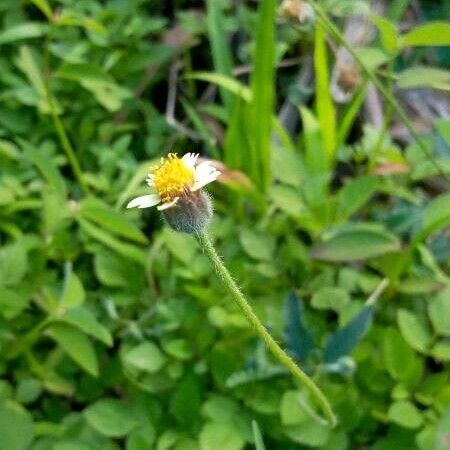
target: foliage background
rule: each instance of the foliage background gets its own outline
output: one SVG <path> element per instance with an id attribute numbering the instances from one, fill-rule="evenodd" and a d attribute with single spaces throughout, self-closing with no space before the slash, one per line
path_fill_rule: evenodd
<path id="1" fill-rule="evenodd" d="M 291 17 L 274 2 L 110 0 L 0 1 L 0 450 L 178 450 L 303 449 L 448 449 L 450 436 L 450 342 L 449 231 L 450 121 L 446 112 L 450 35 L 446 2 L 389 1 L 385 12 L 376 17 L 376 5 L 358 1 L 328 0 L 319 3 L 340 30 L 355 11 L 365 15 L 380 31 L 356 55 L 369 71 L 356 71 L 349 104 L 336 103 L 329 91 L 339 39 L 322 16 Z M 124 211 L 124 205 L 133 196 L 145 192 L 144 180 L 150 164 L 169 151 L 194 151 L 223 162 L 224 178 L 212 188 L 217 213 L 210 231 L 225 260 L 269 329 L 326 392 L 340 420 L 334 431 L 323 424 L 308 396 L 270 357 L 224 291 L 192 237 L 169 231 L 154 210 Z M 402 127 L 398 108 L 411 88 L 418 88 L 439 113 L 425 114 L 428 107 L 407 108 L 406 125 L 422 133 L 421 141 L 397 130 Z M 375 76 L 390 101 L 382 102 L 384 123 L 377 127 L 364 112 L 363 101 Z M 297 81 L 305 69 L 316 75 L 308 81 Z"/>

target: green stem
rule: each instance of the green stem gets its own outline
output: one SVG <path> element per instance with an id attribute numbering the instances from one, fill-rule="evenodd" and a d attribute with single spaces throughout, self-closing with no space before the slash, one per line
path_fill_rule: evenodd
<path id="1" fill-rule="evenodd" d="M 216 251 L 208 235 L 204 232 L 199 232 L 196 236 L 200 245 L 213 264 L 216 271 L 231 294 L 234 300 L 251 324 L 258 335 L 265 343 L 275 358 L 290 371 L 293 376 L 303 385 L 308 389 L 320 406 L 330 426 L 333 427 L 337 424 L 336 418 L 327 399 L 322 392 L 308 375 L 300 369 L 298 365 L 287 355 L 272 337 L 258 318 L 243 294 L 235 282 Z"/>
<path id="2" fill-rule="evenodd" d="M 317 0 L 307 0 L 315 12 L 322 26 L 345 48 L 358 64 L 366 76 L 374 85 L 397 114 L 402 122 L 418 145 L 421 150 L 434 166 L 443 178 L 449 181 L 448 176 L 439 164 L 437 163 L 432 154 L 416 132 L 407 115 L 402 107 L 383 84 L 371 70 L 363 61 L 352 46 L 348 42 L 340 31 L 329 18 L 327 13 L 322 6 L 318 4 Z"/>
<path id="3" fill-rule="evenodd" d="M 51 38 L 50 34 L 51 32 L 51 27 L 45 43 L 44 52 L 44 86 L 54 127 L 67 158 L 71 167 L 72 171 L 82 190 L 85 196 L 90 194 L 89 188 L 84 179 L 84 176 L 79 162 L 73 147 L 70 141 L 66 131 L 56 109 L 55 101 L 53 95 L 50 85 L 50 62 L 49 64 L 50 54 L 49 50 Z"/>

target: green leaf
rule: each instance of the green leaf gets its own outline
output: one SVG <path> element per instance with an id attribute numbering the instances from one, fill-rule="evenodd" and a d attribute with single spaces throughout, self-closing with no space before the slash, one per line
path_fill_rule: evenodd
<path id="1" fill-rule="evenodd" d="M 93 450 L 93 447 L 85 443 L 77 441 L 78 440 L 68 440 L 64 440 L 59 442 L 52 446 L 52 450 Z"/>
<path id="2" fill-rule="evenodd" d="M 378 16 L 374 16 L 373 20 L 379 31 L 380 35 L 381 42 L 385 50 L 392 53 L 396 52 L 398 45 L 398 36 L 396 28 L 394 24 L 388 20 L 382 17 Z"/>
<path id="3" fill-rule="evenodd" d="M 133 260 L 144 267 L 147 259 L 146 253 L 136 246 L 122 242 L 86 220 L 80 219 L 78 221 L 81 227 L 88 235 L 102 243 L 109 248 L 128 259 Z"/>
<path id="4" fill-rule="evenodd" d="M 11 27 L 4 30 L 0 33 L 0 45 L 13 42 L 17 40 L 21 40 L 26 39 L 40 37 L 45 34 L 46 30 L 48 29 L 47 25 L 42 23 L 36 22 L 25 22 Z"/>
<path id="5" fill-rule="evenodd" d="M 381 227 L 374 227 L 369 224 L 360 224 L 346 227 L 345 229 L 336 232 L 324 242 L 313 247 L 311 251 L 311 256 L 315 259 L 327 261 L 336 262 L 359 260 L 363 260 L 376 257 L 386 253 L 398 251 L 400 248 L 400 242 L 396 236 Z"/>
<path id="6" fill-rule="evenodd" d="M 388 328 L 384 334 L 383 347 L 384 361 L 386 369 L 394 379 L 408 383 L 415 381 L 418 372 L 417 359 L 413 351 L 406 342 L 398 331 L 392 328 Z"/>
<path id="7" fill-rule="evenodd" d="M 285 431 L 289 438 L 295 442 L 300 444 L 312 447 L 320 447 L 324 445 L 327 441 L 329 437 L 330 432 L 330 428 L 327 426 L 319 423 L 312 419 L 304 421 L 298 425 L 287 428 Z"/>
<path id="8" fill-rule="evenodd" d="M 438 68 L 417 66 L 406 69 L 400 73 L 396 73 L 397 83 L 398 87 L 405 89 L 423 87 L 427 87 L 450 91 L 450 71 L 444 70 Z"/>
<path id="9" fill-rule="evenodd" d="M 450 339 L 445 339 L 447 340 L 442 340 L 437 342 L 433 347 L 431 351 L 431 355 L 436 359 L 443 362 L 450 362 Z"/>
<path id="10" fill-rule="evenodd" d="M 446 193 L 439 196 L 432 200 L 427 206 L 424 213 L 421 236 L 427 236 L 449 225 L 450 223 L 450 193 Z"/>
<path id="11" fill-rule="evenodd" d="M 80 202 L 80 209 L 79 211 L 82 217 L 91 221 L 99 225 L 110 232 L 119 236 L 124 237 L 137 243 L 143 244 L 147 244 L 148 240 L 144 234 L 137 228 L 135 224 L 128 219 L 124 214 L 115 210 L 106 203 L 98 199 L 91 197 Z"/>
<path id="12" fill-rule="evenodd" d="M 216 73 L 228 76 L 232 76 L 232 57 L 227 40 L 227 34 L 224 28 L 224 15 L 223 15 L 220 3 L 214 0 L 207 0 L 207 19 L 208 33 L 212 52 L 212 56 Z M 220 91 L 223 103 L 226 105 L 228 112 L 231 112 L 232 103 L 232 99 L 229 92 L 222 88 Z"/>
<path id="13" fill-rule="evenodd" d="M 287 350 L 292 357 L 297 361 L 302 361 L 306 359 L 312 350 L 314 345 L 312 336 L 306 328 L 303 322 L 303 303 L 294 292 L 290 292 L 287 296 L 284 303 L 284 339 L 286 343 Z"/>
<path id="14" fill-rule="evenodd" d="M 251 177 L 264 193 L 271 183 L 270 162 L 271 145 L 272 113 L 274 104 L 275 68 L 275 41 L 276 4 L 275 0 L 262 0 L 259 4 L 258 17 L 256 27 L 256 46 L 253 61 L 253 70 L 251 78 L 251 90 L 252 94 L 251 111 L 251 128 L 252 142 L 249 147 L 252 151 L 248 156 L 251 163 Z"/>
<path id="15" fill-rule="evenodd" d="M 114 438 L 118 438 L 126 436 L 132 429 L 136 427 L 137 423 L 135 419 L 129 410 L 129 406 L 119 400 L 110 398 L 104 398 L 89 406 L 89 407 L 84 410 L 83 415 L 90 426 L 103 435 Z"/>
<path id="16" fill-rule="evenodd" d="M 112 346 L 113 341 L 110 333 L 104 326 L 100 324 L 92 313 L 87 309 L 83 307 L 79 307 L 67 311 L 62 318 L 63 321 L 78 328 L 81 331 L 99 340 L 108 346 Z"/>
<path id="17" fill-rule="evenodd" d="M 350 299 L 348 293 L 345 289 L 338 287 L 322 287 L 314 293 L 311 300 L 311 304 L 314 308 L 319 309 L 330 309 L 336 311 L 340 311 L 345 305 L 349 303 Z"/>
<path id="18" fill-rule="evenodd" d="M 65 280 L 65 284 L 62 296 L 61 295 L 60 306 L 68 309 L 77 307 L 83 304 L 85 299 L 85 291 L 81 281 L 75 273 L 70 270 L 67 275 Z"/>
<path id="19" fill-rule="evenodd" d="M 48 0 L 31 0 L 31 1 L 36 7 L 40 9 L 42 13 L 46 16 L 48 20 L 52 20 L 52 11 L 50 6 L 47 1 Z"/>
<path id="20" fill-rule="evenodd" d="M 349 354 L 356 347 L 372 324 L 374 312 L 373 304 L 363 307 L 359 313 L 346 325 L 328 338 L 324 351 L 323 359 L 327 363 L 334 363 L 340 358 Z"/>
<path id="21" fill-rule="evenodd" d="M 430 332 L 417 316 L 409 311 L 401 308 L 397 313 L 397 320 L 401 334 L 408 344 L 417 351 L 426 352 L 432 341 L 432 337 Z"/>
<path id="22" fill-rule="evenodd" d="M 434 22 L 430 22 L 416 27 L 401 37 L 400 43 L 403 47 L 418 46 L 450 46 L 450 24 L 439 21 Z"/>
<path id="23" fill-rule="evenodd" d="M 240 450 L 244 448 L 245 442 L 240 435 L 236 433 L 236 429 L 230 424 L 219 422 L 207 422 L 203 427 L 200 433 L 199 441 L 200 443 L 200 450 L 211 450 L 215 449 L 226 450 Z"/>
<path id="24" fill-rule="evenodd" d="M 94 348 L 90 340 L 80 331 L 72 326 L 61 323 L 55 323 L 51 325 L 47 331 L 48 335 L 57 342 L 64 351 L 81 367 L 88 373 L 94 376 L 98 376 L 98 366 L 97 359 Z"/>
<path id="25" fill-rule="evenodd" d="M 364 204 L 368 202 L 379 186 L 378 180 L 376 177 L 366 176 L 362 176 L 353 179 L 343 187 L 339 191 L 336 198 L 336 215 L 338 220 L 342 222 L 358 211 Z"/>
<path id="26" fill-rule="evenodd" d="M 26 292 L 25 293 L 10 289 L 0 287 L 0 313 L 5 319 L 10 320 L 16 317 L 28 306 L 29 298 Z"/>
<path id="27" fill-rule="evenodd" d="M 13 286 L 22 280 L 27 270 L 27 254 L 25 246 L 19 241 L 15 243 L 3 246 L 0 250 L 0 286 Z"/>
<path id="28" fill-rule="evenodd" d="M 191 374 L 187 374 L 178 384 L 170 399 L 170 411 L 180 424 L 186 426 L 194 421 L 199 412 L 201 397 L 201 385 L 197 377 Z"/>
<path id="29" fill-rule="evenodd" d="M 305 161 L 309 174 L 313 176 L 327 173 L 329 165 L 327 153 L 321 137 L 320 125 L 313 113 L 306 108 L 300 108 L 303 127 L 303 142 L 305 154 Z"/>
<path id="30" fill-rule="evenodd" d="M 275 242 L 272 236 L 257 231 L 253 229 L 242 229 L 239 233 L 239 240 L 245 252 L 254 259 L 270 261 L 272 259 L 275 248 Z"/>
<path id="31" fill-rule="evenodd" d="M 163 367 L 166 362 L 166 358 L 157 346 L 153 342 L 147 341 L 133 348 L 126 353 L 124 357 L 125 362 L 135 368 L 146 372 L 153 373 L 158 372 Z"/>
<path id="32" fill-rule="evenodd" d="M 438 335 L 450 336 L 450 287 L 448 287 L 443 290 L 435 297 L 429 301 L 428 306 L 428 313 L 434 329 Z"/>
<path id="33" fill-rule="evenodd" d="M 423 421 L 422 415 L 415 405 L 408 401 L 403 400 L 393 403 L 390 407 L 388 413 L 389 420 L 405 428 L 414 429 L 419 428 Z"/>
<path id="34" fill-rule="evenodd" d="M 326 34 L 322 25 L 318 23 L 315 29 L 315 38 L 314 65 L 316 81 L 316 106 L 323 142 L 327 155 L 328 161 L 334 161 L 336 149 L 336 113 L 332 97 L 330 92 L 329 81 L 329 74 L 328 59 L 326 45 Z"/>
<path id="35" fill-rule="evenodd" d="M 33 440 L 33 424 L 31 415 L 26 411 L 23 410 L 18 406 L 11 404 L 2 404 L 0 407 L 0 450 L 27 450 L 32 442 Z"/>

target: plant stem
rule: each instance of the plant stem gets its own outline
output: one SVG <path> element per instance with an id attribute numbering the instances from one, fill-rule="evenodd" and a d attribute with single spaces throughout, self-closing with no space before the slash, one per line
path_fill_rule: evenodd
<path id="1" fill-rule="evenodd" d="M 309 376 L 304 372 L 299 367 L 276 342 L 258 318 L 242 292 L 237 285 L 219 256 L 206 232 L 199 232 L 196 237 L 200 245 L 213 264 L 216 271 L 231 294 L 233 298 L 256 332 L 265 343 L 275 358 L 290 371 L 293 376 L 303 385 L 309 390 L 322 410 L 330 426 L 333 427 L 337 424 L 336 418 L 326 397 Z"/>

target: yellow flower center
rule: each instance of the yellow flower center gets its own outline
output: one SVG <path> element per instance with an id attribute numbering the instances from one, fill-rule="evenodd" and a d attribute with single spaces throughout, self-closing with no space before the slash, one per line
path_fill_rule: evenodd
<path id="1" fill-rule="evenodd" d="M 162 159 L 161 164 L 157 167 L 151 168 L 154 186 L 162 202 L 169 202 L 184 192 L 187 188 L 193 184 L 194 180 L 194 173 L 192 169 L 188 168 L 176 154 L 170 153 L 167 159 Z"/>

